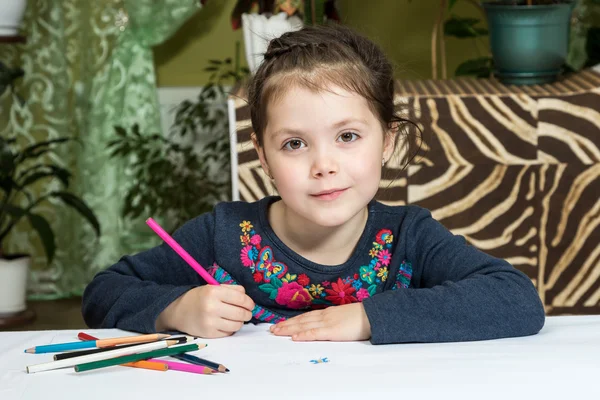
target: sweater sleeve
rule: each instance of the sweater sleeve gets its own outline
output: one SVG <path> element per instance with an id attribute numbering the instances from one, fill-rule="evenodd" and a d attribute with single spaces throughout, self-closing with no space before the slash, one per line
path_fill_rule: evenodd
<path id="1" fill-rule="evenodd" d="M 92 328 L 115 328 L 146 333 L 155 332 L 155 322 L 160 313 L 173 301 L 190 289 L 207 283 L 167 244 L 163 244 L 132 256 L 128 255 L 123 257 L 115 264 L 104 271 L 98 273 L 84 291 L 82 303 L 82 314 L 87 325 Z M 173 238 L 197 261 L 206 269 L 214 260 L 214 243 L 213 239 L 214 225 L 214 214 L 207 213 L 187 222 L 173 234 Z"/>
<path id="2" fill-rule="evenodd" d="M 490 256 L 468 244 L 462 236 L 454 235 L 433 218 L 429 211 L 418 208 L 403 238 L 407 257 L 413 264 L 413 270 L 422 272 L 414 276 L 418 281 L 411 284 L 414 288 L 385 291 L 363 302 L 371 327 L 373 344 L 417 342 L 445 342 L 481 340 L 530 335 L 537 333 L 544 325 L 545 315 L 543 306 L 531 280 L 504 260 Z"/>

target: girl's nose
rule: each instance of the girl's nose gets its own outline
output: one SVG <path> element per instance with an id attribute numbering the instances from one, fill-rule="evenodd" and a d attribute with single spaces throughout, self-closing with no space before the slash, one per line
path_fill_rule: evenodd
<path id="1" fill-rule="evenodd" d="M 321 178 L 332 175 L 336 175 L 339 169 L 338 163 L 335 159 L 335 155 L 330 152 L 320 152 L 314 160 L 312 166 L 311 171 L 311 175 L 316 178 Z"/>

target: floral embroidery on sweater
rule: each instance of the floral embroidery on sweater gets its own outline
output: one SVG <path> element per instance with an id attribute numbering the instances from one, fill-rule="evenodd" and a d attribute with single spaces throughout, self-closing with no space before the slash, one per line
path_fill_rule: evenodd
<path id="1" fill-rule="evenodd" d="M 278 314 L 265 308 L 258 305 L 256 305 L 252 311 L 252 316 L 256 319 L 263 322 L 277 323 L 286 320 L 286 317 Z M 215 263 L 210 267 L 208 268 L 208 272 L 221 284 L 238 285 L 239 283 L 234 280 L 231 275 L 218 265 Z"/>
<path id="2" fill-rule="evenodd" d="M 378 232 L 371 248 L 368 253 L 371 259 L 369 263 L 360 267 L 358 272 L 344 278 L 339 278 L 335 281 L 312 282 L 306 274 L 291 274 L 285 264 L 276 260 L 271 246 L 262 246 L 262 239 L 250 221 L 244 221 L 239 225 L 242 231 L 240 238 L 242 247 L 240 255 L 240 259 L 243 266 L 248 268 L 260 290 L 268 294 L 270 299 L 283 306 L 294 309 L 324 308 L 333 305 L 339 305 L 360 302 L 376 293 L 378 287 L 386 282 L 392 255 L 393 236 L 391 230 L 383 229 Z M 409 263 L 409 269 L 405 268 L 401 274 L 396 275 L 403 280 L 394 287 L 409 287 L 412 270 Z"/>

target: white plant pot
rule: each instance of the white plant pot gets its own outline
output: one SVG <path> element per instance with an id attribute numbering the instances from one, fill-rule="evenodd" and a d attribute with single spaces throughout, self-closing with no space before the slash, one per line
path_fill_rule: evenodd
<path id="1" fill-rule="evenodd" d="M 0 315 L 3 314 L 17 313 L 26 310 L 26 293 L 28 273 L 31 259 L 27 255 L 19 258 L 9 260 L 0 258 Z"/>
<path id="2" fill-rule="evenodd" d="M 263 54 L 266 52 L 269 41 L 274 38 L 281 36 L 285 32 L 298 30 L 302 28 L 303 24 L 301 19 L 295 16 L 290 17 L 283 12 L 268 18 L 264 15 L 260 14 L 242 14 L 242 26 L 245 48 L 246 58 L 250 72 L 254 74 L 263 60 Z"/>
<path id="3" fill-rule="evenodd" d="M 0 36 L 17 36 L 19 27 L 20 27 L 27 3 L 27 0 L 0 0 Z"/>

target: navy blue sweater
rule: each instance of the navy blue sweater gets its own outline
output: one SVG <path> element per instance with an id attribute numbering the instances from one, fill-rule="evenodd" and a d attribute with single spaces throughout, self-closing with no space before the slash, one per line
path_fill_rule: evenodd
<path id="1" fill-rule="evenodd" d="M 545 319 L 543 305 L 530 279 L 505 261 L 488 255 L 467 244 L 463 237 L 454 235 L 432 218 L 430 212 L 417 206 L 387 206 L 375 201 L 370 202 L 366 226 L 350 258 L 341 265 L 327 266 L 314 263 L 291 250 L 276 236 L 267 219 L 268 206 L 278 197 L 268 197 L 254 203 L 234 202 L 218 204 L 213 211 L 189 221 L 173 234 L 174 239 L 221 283 L 242 284 L 257 306 L 253 313 L 253 322 L 276 322 L 309 310 L 362 301 L 371 326 L 373 344 L 424 342 L 468 341 L 536 334 L 542 327 Z M 202 278 L 169 247 L 164 244 L 132 256 L 126 256 L 106 270 L 97 274 L 86 289 L 83 298 L 83 317 L 91 328 L 117 328 L 140 332 L 154 332 L 157 317 L 172 302 L 191 288 L 205 284 Z"/>

